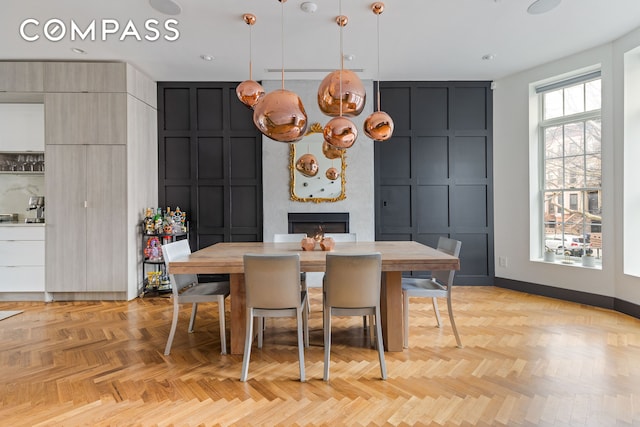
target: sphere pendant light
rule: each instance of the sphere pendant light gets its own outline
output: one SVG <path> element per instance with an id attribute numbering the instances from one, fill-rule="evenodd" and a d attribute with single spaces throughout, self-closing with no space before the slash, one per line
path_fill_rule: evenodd
<path id="1" fill-rule="evenodd" d="M 366 93 L 360 80 L 355 73 L 350 72 L 346 73 L 344 69 L 343 38 L 343 28 L 348 24 L 348 18 L 342 14 L 336 18 L 336 22 L 340 28 L 340 49 L 341 65 L 340 69 L 329 74 L 320 85 L 318 93 L 318 103 L 320 108 L 325 114 L 334 116 L 333 110 L 337 105 L 338 115 L 330 120 L 323 129 L 323 134 L 325 142 L 334 147 L 340 149 L 350 148 L 356 141 L 358 134 L 357 126 L 349 119 L 344 116 L 346 110 L 353 115 L 359 114 L 364 107 Z M 356 89 L 357 95 L 353 90 L 359 85 L 362 89 Z M 349 80 L 345 82 L 344 76 L 349 76 Z M 358 85 L 352 85 L 357 80 Z M 337 75 L 337 82 L 334 81 Z M 351 103 L 347 101 L 356 101 Z"/>
<path id="2" fill-rule="evenodd" d="M 302 139 L 305 135 L 307 128 L 307 115 L 301 100 L 297 94 L 284 88 L 284 4 L 287 0 L 277 0 L 281 3 L 282 9 L 281 13 L 282 33 L 281 37 L 282 51 L 282 89 L 275 90 L 263 96 L 254 107 L 253 121 L 258 130 L 264 135 L 274 140 L 281 142 L 296 142 Z"/>
<path id="3" fill-rule="evenodd" d="M 343 64 L 344 61 L 342 49 L 342 29 L 348 24 L 348 17 L 341 15 L 336 18 L 337 23 L 340 27 L 341 31 L 340 35 L 341 53 L 341 68 L 328 74 L 322 81 L 319 86 L 317 98 L 320 110 L 325 114 L 332 117 L 345 115 L 350 116 L 357 116 L 363 111 L 366 101 L 366 92 L 364 86 L 356 73 L 350 70 L 345 70 Z"/>
<path id="4" fill-rule="evenodd" d="M 250 108 L 253 108 L 257 103 L 265 94 L 264 88 L 256 81 L 252 80 L 252 59 L 251 61 L 252 53 L 251 30 L 256 21 L 256 16 L 247 12 L 243 17 L 244 22 L 248 25 L 250 34 L 249 37 L 249 79 L 242 82 L 236 87 L 236 94 L 239 100 L 245 105 Z"/>
<path id="5" fill-rule="evenodd" d="M 380 2 L 376 2 L 372 4 L 372 11 L 377 17 L 377 31 L 378 45 L 377 49 L 378 57 L 377 72 L 378 76 L 377 89 L 377 104 L 378 110 L 373 113 L 366 118 L 363 127 L 365 134 L 370 138 L 377 141 L 385 141 L 391 138 L 393 133 L 394 125 L 392 118 L 385 112 L 381 111 L 380 103 L 380 59 L 379 61 L 380 53 L 379 18 L 384 10 L 384 3 Z"/>

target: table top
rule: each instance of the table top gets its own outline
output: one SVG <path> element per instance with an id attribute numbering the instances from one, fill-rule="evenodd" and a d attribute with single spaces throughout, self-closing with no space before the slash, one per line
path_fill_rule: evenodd
<path id="1" fill-rule="evenodd" d="M 169 272 L 176 274 L 202 274 L 243 273 L 243 255 L 249 253 L 267 254 L 290 253 L 300 253 L 301 270 L 306 272 L 319 271 L 325 271 L 326 257 L 327 252 L 318 249 L 311 251 L 303 251 L 299 243 L 247 242 L 230 243 L 225 241 L 196 251 L 186 258 L 176 260 L 169 263 Z M 357 253 L 380 252 L 382 256 L 382 271 L 410 271 L 459 270 L 460 266 L 459 258 L 446 254 L 428 246 L 412 241 L 379 241 L 375 242 L 336 242 L 332 253 Z"/>

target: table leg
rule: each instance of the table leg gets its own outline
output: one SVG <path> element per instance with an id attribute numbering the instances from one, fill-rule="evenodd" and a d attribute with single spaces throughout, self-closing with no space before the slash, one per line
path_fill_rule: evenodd
<path id="1" fill-rule="evenodd" d="M 402 288 L 401 284 L 402 272 L 396 271 L 382 272 L 381 301 L 381 309 L 383 338 L 384 346 L 387 351 L 403 351 L 402 306 Z"/>
<path id="2" fill-rule="evenodd" d="M 243 354 L 244 350 L 244 345 L 246 330 L 246 296 L 244 278 L 244 274 L 240 273 L 234 273 L 230 275 L 230 296 L 231 300 L 230 331 L 231 354 Z"/>

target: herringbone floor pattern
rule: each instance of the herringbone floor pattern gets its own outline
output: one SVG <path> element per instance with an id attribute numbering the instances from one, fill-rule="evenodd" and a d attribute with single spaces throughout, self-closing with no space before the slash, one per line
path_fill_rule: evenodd
<path id="1" fill-rule="evenodd" d="M 455 287 L 454 310 L 465 348 L 456 348 L 446 313 L 446 304 L 441 303 L 444 329 L 436 328 L 430 301 L 411 299 L 410 348 L 400 353 L 386 353 L 389 380 L 380 381 L 376 352 L 371 348 L 359 318 L 335 319 L 330 383 L 322 382 L 323 352 L 319 293 L 312 295 L 311 346 L 306 352 L 307 383 L 299 383 L 294 323 L 286 319 L 269 320 L 263 350 L 254 349 L 247 384 L 239 381 L 242 356 L 219 354 L 218 322 L 216 306 L 201 306 L 195 334 L 186 333 L 189 309 L 184 307 L 170 357 L 163 355 L 172 309 L 168 298 L 147 298 L 124 302 L 0 303 L 0 310 L 25 310 L 22 314 L 0 321 L 0 425 L 5 426 L 308 426 L 640 426 L 640 320 L 614 312 L 491 287 Z"/>

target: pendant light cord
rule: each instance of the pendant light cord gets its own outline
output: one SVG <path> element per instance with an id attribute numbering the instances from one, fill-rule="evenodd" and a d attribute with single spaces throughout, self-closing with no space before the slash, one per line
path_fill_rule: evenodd
<path id="1" fill-rule="evenodd" d="M 249 53 L 250 51 L 249 57 L 250 55 L 249 64 L 249 80 L 253 80 L 252 77 L 252 26 L 254 25 L 249 25 Z"/>
<path id="2" fill-rule="evenodd" d="M 340 30 L 340 62 L 339 85 L 339 92 L 340 96 L 339 109 L 339 114 L 341 118 L 343 114 L 343 97 L 342 80 L 342 76 L 344 68 L 343 40 L 343 25 L 339 24 Z M 342 0 L 339 0 L 339 16 L 342 17 Z"/>
<path id="3" fill-rule="evenodd" d="M 380 16 L 378 13 L 377 18 L 377 81 L 377 101 L 378 113 L 381 109 L 380 104 L 381 103 L 380 98 Z"/>
<path id="4" fill-rule="evenodd" d="M 284 3 L 285 2 L 281 1 L 281 70 L 282 90 L 284 90 L 284 78 L 285 80 L 284 73 Z"/>

